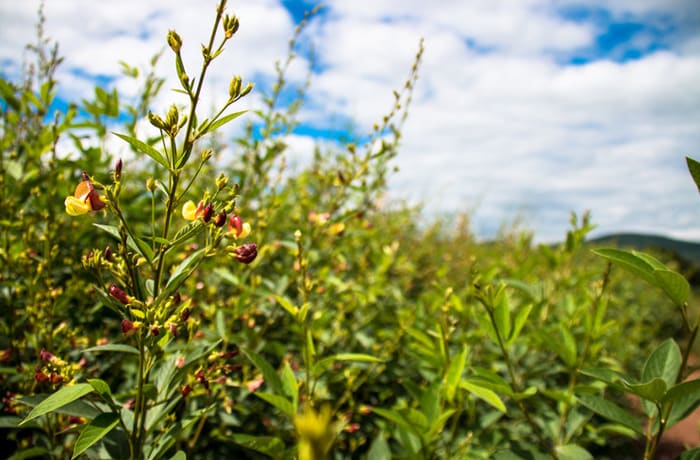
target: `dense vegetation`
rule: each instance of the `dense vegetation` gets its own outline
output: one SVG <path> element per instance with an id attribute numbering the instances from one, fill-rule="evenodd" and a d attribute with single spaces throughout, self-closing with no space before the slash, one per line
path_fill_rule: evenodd
<path id="1" fill-rule="evenodd" d="M 700 381 L 684 381 L 698 326 L 689 285 L 672 257 L 612 249 L 591 249 L 585 238 L 593 227 L 589 215 L 571 216 L 571 228 L 559 245 L 535 245 L 527 231 L 504 231 L 495 242 L 478 242 L 471 233 L 467 216 L 431 221 L 419 210 L 395 204 L 380 205 L 420 66 L 422 44 L 407 80 L 365 141 L 315 149 L 312 162 L 296 172 L 287 168 L 285 135 L 293 131 L 303 94 L 285 105 L 287 60 L 277 65 L 279 80 L 258 111 L 237 112 L 234 105 L 253 88 L 233 75 L 226 100 L 213 114 L 198 107 L 208 69 L 238 29 L 238 18 L 225 12 L 221 0 L 200 69 L 186 68 L 179 51 L 203 38 L 184 40 L 175 31 L 168 34 L 169 55 L 187 102 L 158 115 L 149 110 L 164 81 L 149 69 L 123 68 L 143 88 L 139 99 L 125 102 L 116 91 L 95 87 L 93 99 L 55 111 L 57 53 L 39 29 L 40 45 L 32 48 L 36 59 L 19 82 L 0 79 L 1 122 L 0 129 L 0 369 L 2 452 L 12 458 L 294 458 L 421 458 L 578 459 L 601 458 L 654 458 L 662 433 L 700 404 Z M 245 123 L 244 135 L 230 141 L 216 135 L 229 123 Z M 116 134 L 132 152 L 115 159 L 105 145 Z M 692 177 L 698 182 L 700 166 L 688 159 Z"/>

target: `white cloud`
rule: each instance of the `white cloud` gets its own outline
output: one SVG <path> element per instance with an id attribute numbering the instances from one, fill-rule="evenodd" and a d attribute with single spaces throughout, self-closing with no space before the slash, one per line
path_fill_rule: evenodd
<path id="1" fill-rule="evenodd" d="M 700 156 L 700 33 L 697 0 L 592 1 L 502 0 L 486 2 L 446 0 L 434 5 L 419 0 L 379 0 L 371 3 L 329 0 L 326 12 L 313 20 L 307 31 L 319 56 L 322 72 L 313 78 L 308 105 L 299 113 L 302 120 L 317 127 L 345 129 L 349 119 L 363 134 L 388 111 L 393 100 L 391 91 L 402 87 L 422 35 L 427 49 L 398 158 L 399 173 L 391 177 L 390 196 L 425 201 L 427 213 L 473 211 L 474 226 L 487 236 L 519 213 L 541 241 L 563 238 L 570 212 L 591 209 L 600 233 L 616 231 L 650 231 L 700 240 L 700 219 L 696 191 L 684 167 L 684 155 Z M 66 91 L 84 98 L 93 92 L 85 77 L 119 74 L 118 60 L 142 66 L 164 46 L 167 30 L 172 27 L 184 37 L 187 69 L 198 67 L 199 43 L 207 40 L 214 2 L 124 1 L 120 3 L 52 0 L 46 5 L 48 35 L 58 40 L 67 59 L 59 77 Z M 272 76 L 273 62 L 284 57 L 294 27 L 287 11 L 275 0 L 231 2 L 229 9 L 241 17 L 241 30 L 211 74 L 214 91 L 205 96 L 203 107 L 213 107 L 217 94 L 225 92 L 232 72 L 247 78 Z M 596 34 L 605 32 L 606 23 L 562 18 L 556 8 L 575 6 L 608 10 L 611 21 L 647 21 L 655 26 L 669 20 L 679 25 L 669 29 L 668 49 L 625 62 L 594 58 L 585 65 L 562 65 L 563 57 L 582 49 L 596 49 Z M 32 39 L 36 2 L 12 2 L 0 0 L 0 63 L 21 58 L 21 45 Z M 302 159 L 311 152 L 310 138 L 296 135 L 287 139 L 294 147 L 289 159 Z M 291 83 L 304 80 L 307 62 L 301 57 L 290 70 Z M 167 49 L 157 70 L 171 77 L 165 88 L 173 88 L 171 55 Z M 644 49 L 655 36 L 645 34 L 624 45 Z M 114 84 L 129 95 L 136 90 L 128 80 L 118 79 Z M 168 106 L 173 94 L 165 91 L 157 103 L 162 111 Z M 260 106 L 259 92 L 240 107 Z"/>

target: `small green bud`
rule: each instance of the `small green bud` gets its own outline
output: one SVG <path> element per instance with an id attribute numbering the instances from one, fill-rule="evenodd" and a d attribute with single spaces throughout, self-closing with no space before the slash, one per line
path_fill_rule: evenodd
<path id="1" fill-rule="evenodd" d="M 231 100 L 237 99 L 239 95 L 241 90 L 241 86 L 242 80 L 240 76 L 235 76 L 231 79 L 229 87 L 229 96 Z"/>
<path id="2" fill-rule="evenodd" d="M 147 190 L 152 193 L 154 192 L 157 186 L 156 180 L 153 178 L 151 177 L 150 176 L 146 182 L 146 184 Z"/>
<path id="3" fill-rule="evenodd" d="M 242 97 L 246 95 L 251 92 L 254 87 L 254 84 L 250 82 L 248 82 L 246 86 L 240 93 L 239 97 Z"/>
<path id="4" fill-rule="evenodd" d="M 182 40 L 180 36 L 173 30 L 169 30 L 167 37 L 167 42 L 170 47 L 176 54 L 179 53 L 182 45 Z"/>
<path id="5" fill-rule="evenodd" d="M 165 122 L 168 127 L 168 128 L 173 129 L 171 128 L 178 125 L 179 113 L 177 107 L 173 104 L 170 108 L 166 116 L 166 118 Z"/>
<path id="6" fill-rule="evenodd" d="M 216 181 L 217 189 L 220 191 L 224 189 L 228 184 L 229 178 L 222 173 L 217 177 Z"/>
<path id="7" fill-rule="evenodd" d="M 207 161 L 212 157 L 213 153 L 211 149 L 203 149 L 201 153 L 201 159 L 203 162 Z"/>
<path id="8" fill-rule="evenodd" d="M 228 16 L 228 15 L 224 17 L 223 25 L 225 33 L 225 39 L 229 39 L 236 33 L 239 28 L 240 23 L 238 19 L 235 15 L 233 16 Z"/>
<path id="9" fill-rule="evenodd" d="M 149 111 L 148 116 L 149 122 L 155 127 L 159 129 L 166 130 L 167 126 L 164 120 L 157 115 Z"/>

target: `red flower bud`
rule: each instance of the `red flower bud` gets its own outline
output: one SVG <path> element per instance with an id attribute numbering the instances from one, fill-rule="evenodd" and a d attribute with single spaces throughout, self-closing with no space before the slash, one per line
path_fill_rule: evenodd
<path id="1" fill-rule="evenodd" d="M 245 264 L 249 264 L 254 261 L 257 256 L 257 243 L 248 243 L 237 247 L 233 252 L 235 258 L 240 262 Z"/>
<path id="2" fill-rule="evenodd" d="M 126 293 L 121 289 L 114 284 L 112 284 L 109 289 L 109 292 L 112 297 L 124 305 L 128 305 L 130 301 Z"/>
<path id="3" fill-rule="evenodd" d="M 118 180 L 120 179 L 122 170 L 123 163 L 121 158 L 116 162 L 115 169 L 115 179 Z"/>
<path id="4" fill-rule="evenodd" d="M 157 326 L 153 326 L 150 331 L 152 336 L 158 336 L 160 332 L 160 328 Z"/>
<path id="5" fill-rule="evenodd" d="M 123 319 L 121 325 L 122 331 L 125 335 L 129 335 L 135 331 L 134 323 L 127 319 Z"/>
<path id="6" fill-rule="evenodd" d="M 217 216 L 214 222 L 215 226 L 217 227 L 221 227 L 225 224 L 226 220 L 226 211 L 222 210 Z"/>
<path id="7" fill-rule="evenodd" d="M 173 300 L 174 305 L 177 306 L 181 303 L 181 296 L 179 292 L 175 292 L 175 293 L 172 298 Z"/>
<path id="8" fill-rule="evenodd" d="M 39 356 L 42 362 L 45 363 L 53 362 L 55 358 L 55 356 L 50 352 L 42 348 L 42 349 Z"/>
<path id="9" fill-rule="evenodd" d="M 184 398 L 185 397 L 192 391 L 192 387 L 188 384 L 187 384 L 183 386 L 181 390 L 181 394 Z"/>
<path id="10" fill-rule="evenodd" d="M 204 209 L 202 218 L 204 222 L 209 222 L 213 216 L 214 210 L 213 206 L 210 202 Z"/>
<path id="11" fill-rule="evenodd" d="M 108 246 L 104 249 L 103 253 L 103 257 L 108 261 L 113 263 L 114 259 L 113 253 L 110 246 Z"/>
<path id="12" fill-rule="evenodd" d="M 242 227 L 243 223 L 241 218 L 237 214 L 233 214 L 229 219 L 229 222 L 228 231 L 231 232 L 235 231 L 236 236 L 240 235 L 242 231 Z"/>
<path id="13" fill-rule="evenodd" d="M 187 321 L 190 316 L 191 311 L 190 310 L 188 307 L 184 307 L 180 314 L 180 318 L 183 322 Z"/>

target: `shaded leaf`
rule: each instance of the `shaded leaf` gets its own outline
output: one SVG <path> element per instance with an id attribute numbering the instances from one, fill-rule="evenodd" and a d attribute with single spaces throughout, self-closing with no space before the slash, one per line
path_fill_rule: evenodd
<path id="1" fill-rule="evenodd" d="M 29 421 L 34 419 L 40 416 L 53 411 L 94 391 L 94 389 L 89 383 L 81 383 L 63 387 L 56 392 L 52 394 L 34 407 L 20 424 L 23 425 Z"/>
<path id="2" fill-rule="evenodd" d="M 619 406 L 598 396 L 592 395 L 579 395 L 578 399 L 581 404 L 596 413 L 614 422 L 625 426 L 631 429 L 641 435 L 644 431 L 641 422 L 635 417 Z"/>
<path id="3" fill-rule="evenodd" d="M 83 428 L 75 444 L 72 457 L 73 459 L 85 452 L 90 447 L 100 440 L 116 426 L 119 422 L 119 415 L 115 413 L 103 413 L 99 415 Z"/>

